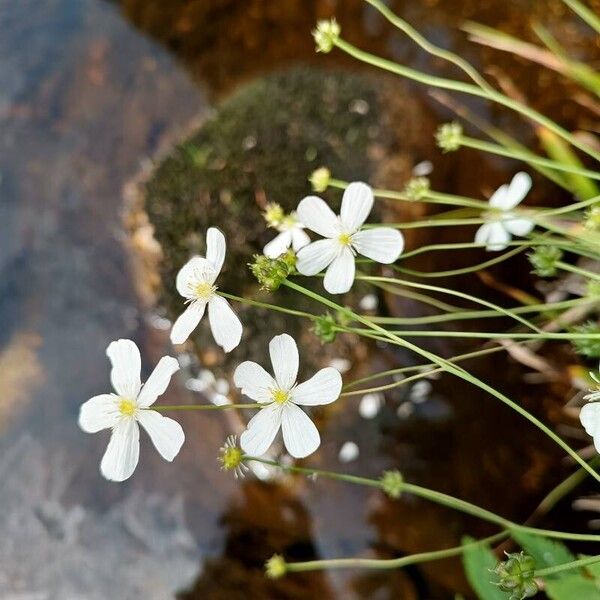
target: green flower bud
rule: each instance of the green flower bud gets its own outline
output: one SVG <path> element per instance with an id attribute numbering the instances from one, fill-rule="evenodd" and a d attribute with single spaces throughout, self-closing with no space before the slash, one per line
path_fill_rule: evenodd
<path id="1" fill-rule="evenodd" d="M 557 269 L 557 262 L 561 260 L 563 253 L 560 248 L 553 246 L 538 246 L 533 252 L 528 254 L 529 261 L 533 267 L 533 273 L 541 277 L 550 277 L 556 275 Z"/>
<path id="2" fill-rule="evenodd" d="M 315 319 L 312 331 L 315 335 L 321 339 L 323 343 L 330 343 L 335 340 L 337 333 L 337 323 L 334 317 L 329 312 Z"/>
<path id="3" fill-rule="evenodd" d="M 454 151 L 460 148 L 463 129 L 459 123 L 455 122 L 452 122 L 441 125 L 436 134 L 437 143 L 444 153 L 447 152 Z"/>
<path id="4" fill-rule="evenodd" d="M 381 488 L 391 499 L 398 499 L 401 495 L 404 481 L 402 474 L 397 470 L 390 470 L 384 472 L 380 480 Z"/>
<path id="5" fill-rule="evenodd" d="M 267 577 L 273 579 L 277 579 L 281 577 L 286 574 L 287 570 L 287 566 L 285 560 L 282 556 L 278 554 L 274 554 L 271 558 L 266 561 L 265 566 L 266 573 Z"/>
<path id="6" fill-rule="evenodd" d="M 267 291 L 273 291 L 277 290 L 293 270 L 293 267 L 289 264 L 291 259 L 287 256 L 289 252 L 281 257 L 274 259 L 269 258 L 263 255 L 254 255 L 254 262 L 249 264 L 251 271 L 260 284 L 261 288 Z"/>
<path id="7" fill-rule="evenodd" d="M 535 564 L 533 557 L 523 552 L 506 554 L 507 560 L 498 564 L 493 571 L 499 578 L 498 586 L 503 591 L 509 593 L 508 600 L 522 600 L 534 596 L 539 590 L 534 578 Z"/>
<path id="8" fill-rule="evenodd" d="M 426 177 L 416 177 L 409 180 L 404 189 L 403 192 L 407 199 L 417 201 L 422 199 L 426 196 L 430 189 L 430 180 Z"/>
<path id="9" fill-rule="evenodd" d="M 341 33 L 341 29 L 335 18 L 328 20 L 321 20 L 317 22 L 316 28 L 313 32 L 313 36 L 316 44 L 316 48 L 317 52 L 327 53 L 331 51 Z"/>
<path id="10" fill-rule="evenodd" d="M 580 355 L 592 358 L 600 358 L 600 339 L 595 339 L 591 337 L 589 338 L 574 339 L 570 341 L 576 352 Z M 583 334 L 600 334 L 600 325 L 592 320 L 572 328 L 572 332 Z"/>
<path id="11" fill-rule="evenodd" d="M 600 232 L 600 206 L 596 205 L 589 209 L 586 215 L 585 224 L 586 229 L 593 231 Z"/>
<path id="12" fill-rule="evenodd" d="M 285 217 L 285 214 L 280 204 L 276 203 L 268 203 L 263 214 L 264 219 L 270 227 L 277 228 L 283 221 Z"/>
<path id="13" fill-rule="evenodd" d="M 331 175 L 330 170 L 325 167 L 322 167 L 317 169 L 313 172 L 309 178 L 310 183 L 311 182 L 313 191 L 320 193 L 324 192 L 329 186 Z"/>

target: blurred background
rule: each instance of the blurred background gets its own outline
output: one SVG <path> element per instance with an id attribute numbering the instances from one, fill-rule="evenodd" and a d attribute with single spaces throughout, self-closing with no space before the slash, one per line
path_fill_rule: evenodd
<path id="1" fill-rule="evenodd" d="M 263 562 L 277 551 L 292 560 L 363 555 L 391 557 L 455 545 L 463 534 L 482 536 L 495 531 L 489 526 L 410 497 L 394 504 L 372 491 L 329 482 L 287 478 L 277 481 L 235 480 L 219 470 L 215 457 L 226 436 L 242 427 L 239 415 L 178 414 L 188 440 L 173 464 L 164 463 L 144 438 L 137 473 L 122 485 L 102 480 L 98 467 L 107 436 L 82 434 L 76 423 L 79 404 L 108 388 L 107 343 L 128 336 L 141 346 L 146 375 L 162 355 L 174 352 L 168 341 L 169 322 L 182 308 L 173 288 L 173 275 L 192 250 L 201 251 L 207 225 L 225 229 L 230 246 L 225 288 L 238 294 L 256 293 L 243 266 L 268 239 L 259 212 L 269 200 L 291 209 L 309 190 L 308 175 L 324 164 L 337 176 L 400 190 L 413 174 L 427 174 L 439 191 L 484 197 L 511 176 L 519 165 L 466 151 L 443 157 L 432 138 L 438 124 L 452 118 L 456 101 L 365 68 L 338 52 L 316 56 L 311 32 L 318 18 L 338 17 L 344 37 L 358 46 L 420 69 L 458 76 L 420 51 L 360 0 L 17 0 L 0 0 L 0 598 L 8 600 L 326 598 L 453 598 L 456 591 L 471 597 L 459 561 L 444 561 L 392 572 L 337 572 L 300 575 L 274 582 L 264 579 Z M 555 448 L 512 413 L 457 381 L 444 378 L 375 399 L 376 410 L 360 410 L 359 397 L 318 416 L 324 442 L 311 465 L 376 477 L 386 468 L 399 468 L 411 480 L 471 500 L 516 520 L 525 519 L 548 490 L 569 472 Z M 470 42 L 460 26 L 471 19 L 529 39 L 532 19 L 545 24 L 580 60 L 599 62 L 598 40 L 557 0 L 414 0 L 388 3 L 431 40 L 464 56 L 492 80 L 574 130 L 598 117 L 552 73 Z M 183 368 L 163 398 L 167 404 L 236 400 L 227 378 L 236 364 L 249 356 L 261 358 L 270 335 L 289 329 L 304 342 L 308 370 L 336 360 L 349 378 L 415 362 L 415 358 L 342 338 L 325 348 L 300 324 L 240 308 L 248 342 L 225 359 L 202 328 L 179 358 Z M 518 364 L 503 358 L 501 386 L 546 419 L 562 422 L 565 387 L 527 382 Z M 532 145 L 536 133 L 514 116 L 480 102 L 460 97 L 461 107 Z M 423 315 L 421 304 L 357 288 L 351 301 L 384 314 Z M 571 512 L 568 498 L 547 517 L 545 523 L 584 527 L 588 516 Z M 423 215 L 423 208 L 382 207 L 381 219 L 408 220 Z M 486 297 L 507 300 L 498 289 L 472 277 L 462 283 Z M 561 203 L 561 194 L 539 182 L 531 202 Z M 511 284 L 527 286 L 528 264 L 516 260 L 510 268 Z M 419 263 L 420 269 L 444 269 L 458 259 L 446 256 Z M 449 356 L 470 346 L 432 341 L 430 348 Z M 499 371 L 498 363 L 473 366 L 483 378 Z M 409 248 L 428 243 L 427 233 L 410 234 Z M 470 239 L 472 231 L 442 233 L 442 237 Z"/>

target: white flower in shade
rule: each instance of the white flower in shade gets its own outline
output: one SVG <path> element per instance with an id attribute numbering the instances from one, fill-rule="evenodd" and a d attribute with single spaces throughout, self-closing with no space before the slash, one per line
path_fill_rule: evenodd
<path id="1" fill-rule="evenodd" d="M 364 183 L 355 182 L 348 185 L 343 195 L 340 217 L 336 216 L 326 203 L 320 197 L 310 196 L 303 199 L 298 206 L 298 216 L 307 228 L 326 238 L 312 243 L 300 250 L 297 257 L 297 270 L 304 275 L 314 275 L 327 268 L 324 280 L 324 288 L 331 293 L 344 293 L 350 290 L 355 276 L 355 257 L 357 253 L 380 263 L 387 264 L 395 262 L 403 251 L 404 243 L 402 234 L 395 229 L 384 227 L 360 230 L 371 210 L 374 199 L 372 189 Z"/>
<path id="2" fill-rule="evenodd" d="M 270 258 L 276 258 L 287 251 L 290 245 L 296 253 L 302 248 L 310 243 L 310 239 L 304 230 L 304 226 L 298 219 L 296 213 L 293 212 L 289 215 L 284 217 L 281 222 L 275 227 L 280 233 L 271 241 L 264 246 L 263 253 Z"/>
<path id="3" fill-rule="evenodd" d="M 296 342 L 286 333 L 273 338 L 268 346 L 274 373 L 274 378 L 255 362 L 247 361 L 240 364 L 234 374 L 234 382 L 241 392 L 257 402 L 266 405 L 249 421 L 246 431 L 241 435 L 240 444 L 246 455 L 261 456 L 268 450 L 281 427 L 286 450 L 295 458 L 303 458 L 314 452 L 320 444 L 319 432 L 311 420 L 299 406 L 311 406 L 328 404 L 338 399 L 342 386 L 342 380 L 339 371 L 330 367 L 322 369 L 306 382 L 297 384 L 296 380 L 299 366 L 299 357 Z"/>
<path id="4" fill-rule="evenodd" d="M 172 461 L 178 453 L 185 439 L 184 433 L 179 423 L 150 408 L 159 396 L 163 394 L 168 386 L 172 376 L 179 368 L 177 359 L 167 356 L 162 358 L 143 387 L 140 380 L 141 364 L 140 353 L 135 343 L 130 340 L 121 339 L 110 343 L 106 352 L 112 364 L 111 383 L 116 393 L 97 395 L 86 402 L 80 407 L 79 424 L 82 430 L 89 433 L 95 433 L 104 429 L 112 429 L 110 441 L 101 462 L 100 469 L 105 478 L 114 481 L 124 481 L 132 475 L 137 465 L 139 456 L 139 424 L 147 431 L 155 447 L 164 459 Z"/>
<path id="5" fill-rule="evenodd" d="M 226 250 L 225 236 L 217 228 L 209 228 L 207 232 L 207 250 L 206 257 L 196 256 L 192 258 L 182 267 L 177 276 L 176 283 L 177 290 L 186 300 L 189 305 L 173 325 L 170 338 L 173 344 L 181 344 L 185 342 L 199 323 L 207 307 L 210 327 L 216 343 L 228 352 L 235 348 L 240 342 L 242 333 L 242 324 L 225 299 L 216 293 L 217 288 L 215 281 L 221 270 L 224 261 Z"/>
<path id="6" fill-rule="evenodd" d="M 530 219 L 514 215 L 512 211 L 525 197 L 531 188 L 532 182 L 531 178 L 526 172 L 519 172 L 513 178 L 509 184 L 505 184 L 496 190 L 489 200 L 490 210 L 482 214 L 485 222 L 477 231 L 475 237 L 475 244 L 485 244 L 488 251 L 499 251 L 506 248 L 511 239 L 512 235 L 525 236 L 531 232 L 535 225 Z"/>
<path id="7" fill-rule="evenodd" d="M 590 393 L 584 396 L 584 399 L 590 402 L 583 406 L 580 412 L 580 420 L 587 433 L 593 437 L 595 449 L 600 453 L 600 378 L 590 371 L 590 375 L 596 384 L 596 389 L 590 391 Z"/>

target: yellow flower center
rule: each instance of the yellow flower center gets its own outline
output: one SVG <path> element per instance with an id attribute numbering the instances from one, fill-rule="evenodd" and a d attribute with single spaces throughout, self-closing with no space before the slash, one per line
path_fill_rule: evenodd
<path id="1" fill-rule="evenodd" d="M 221 457 L 222 468 L 225 470 L 233 470 L 237 468 L 242 462 L 242 454 L 241 450 L 237 447 L 226 447 L 223 451 Z"/>
<path id="2" fill-rule="evenodd" d="M 351 245 L 351 234 L 347 233 L 343 233 L 339 235 L 338 240 L 342 245 L 347 246 Z"/>
<path id="3" fill-rule="evenodd" d="M 119 409 L 120 413 L 124 416 L 132 417 L 137 409 L 136 403 L 133 401 L 125 398 L 121 398 L 119 404 Z"/>
<path id="4" fill-rule="evenodd" d="M 202 282 L 197 284 L 194 290 L 195 294 L 198 299 L 204 300 L 208 300 L 212 296 L 216 289 L 216 287 L 207 282 Z"/>
<path id="5" fill-rule="evenodd" d="M 283 404 L 288 401 L 289 397 L 289 392 L 280 389 L 276 389 L 272 391 L 272 398 L 275 403 L 279 404 Z"/>

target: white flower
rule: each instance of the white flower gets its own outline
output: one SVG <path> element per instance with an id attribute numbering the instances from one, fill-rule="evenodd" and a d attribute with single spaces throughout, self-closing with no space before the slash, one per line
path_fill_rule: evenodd
<path id="1" fill-rule="evenodd" d="M 255 362 L 247 361 L 240 364 L 234 374 L 234 382 L 241 392 L 257 402 L 265 405 L 250 421 L 245 432 L 241 435 L 240 444 L 245 453 L 255 456 L 262 456 L 271 445 L 281 426 L 284 442 L 288 452 L 295 458 L 303 458 L 314 452 L 320 444 L 320 438 L 318 430 L 300 406 L 311 406 L 328 404 L 336 400 L 341 392 L 342 382 L 341 375 L 336 369 L 329 367 L 322 369 L 306 382 L 296 384 L 299 364 L 299 357 L 296 343 L 292 337 L 286 334 L 273 337 L 269 345 L 270 356 L 275 376 L 273 377 Z"/>
<path id="2" fill-rule="evenodd" d="M 320 197 L 310 196 L 303 199 L 298 206 L 298 216 L 307 228 L 326 238 L 309 244 L 297 254 L 297 270 L 304 275 L 314 275 L 328 267 L 324 279 L 324 288 L 331 293 L 345 293 L 351 288 L 355 274 L 355 265 L 354 258 L 357 253 L 380 263 L 389 264 L 397 260 L 403 250 L 404 242 L 402 234 L 397 230 L 384 227 L 364 230 L 360 229 L 370 213 L 374 199 L 372 189 L 364 183 L 354 181 L 346 189 L 343 196 L 340 217 L 336 216 L 326 203 Z"/>
<path id="3" fill-rule="evenodd" d="M 283 218 L 282 222 L 275 227 L 280 233 L 271 241 L 264 246 L 263 253 L 270 258 L 276 258 L 287 251 L 291 245 L 295 253 L 310 243 L 310 238 L 304 231 L 304 226 L 297 218 L 297 214 L 293 212 L 291 214 Z"/>
<path id="4" fill-rule="evenodd" d="M 584 399 L 590 402 L 583 406 L 580 412 L 580 420 L 587 433 L 593 438 L 596 451 L 600 453 L 600 378 L 590 371 L 590 375 L 597 385 L 595 390 L 590 390 L 590 393 L 584 396 Z"/>
<path id="5" fill-rule="evenodd" d="M 240 342 L 242 333 L 242 325 L 226 300 L 216 293 L 217 288 L 214 283 L 220 272 L 225 258 L 226 246 L 224 235 L 217 228 L 209 228 L 207 232 L 207 251 L 206 258 L 197 255 L 191 259 L 182 267 L 177 276 L 176 283 L 177 290 L 186 300 L 189 304 L 186 310 L 182 313 L 173 326 L 170 337 L 173 344 L 181 344 L 185 342 L 199 323 L 208 304 L 208 314 L 210 327 L 216 343 L 228 352 L 235 348 Z"/>
<path id="6" fill-rule="evenodd" d="M 93 433 L 110 428 L 112 431 L 109 443 L 100 465 L 101 473 L 108 479 L 114 481 L 124 481 L 132 475 L 137 465 L 139 456 L 139 423 L 148 433 L 155 447 L 164 459 L 171 462 L 178 453 L 185 439 L 184 433 L 179 423 L 149 408 L 166 389 L 173 374 L 180 368 L 176 359 L 168 356 L 161 359 L 143 387 L 140 380 L 141 364 L 140 353 L 135 343 L 130 340 L 121 339 L 110 343 L 106 352 L 112 364 L 111 383 L 116 393 L 98 395 L 85 402 L 80 408 L 79 425 L 84 432 Z"/>
<path id="7" fill-rule="evenodd" d="M 383 394 L 379 393 L 368 393 L 363 396 L 359 405 L 359 414 L 366 419 L 372 419 L 378 414 L 385 401 Z"/>
<path id="8" fill-rule="evenodd" d="M 354 442 L 350 441 L 346 441 L 342 446 L 339 451 L 338 456 L 339 461 L 343 463 L 348 463 L 353 461 L 357 459 L 360 453 L 358 445 Z"/>
<path id="9" fill-rule="evenodd" d="M 477 231 L 475 237 L 475 244 L 486 244 L 487 251 L 497 251 L 505 249 L 511 239 L 512 235 L 525 236 L 531 232 L 535 225 L 532 221 L 526 218 L 516 216 L 511 212 L 524 198 L 531 188 L 532 182 L 531 178 L 526 172 L 519 172 L 513 178 L 509 184 L 505 184 L 496 190 L 489 200 L 490 210 L 483 214 L 485 222 Z"/>

